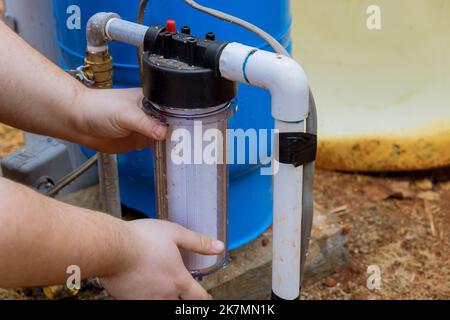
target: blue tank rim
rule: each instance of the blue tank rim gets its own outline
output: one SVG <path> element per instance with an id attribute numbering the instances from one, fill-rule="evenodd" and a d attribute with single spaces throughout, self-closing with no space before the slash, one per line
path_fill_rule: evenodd
<path id="1" fill-rule="evenodd" d="M 260 236 L 271 228 L 273 221 L 273 216 L 271 212 L 270 214 L 266 215 L 266 217 L 263 221 L 260 228 L 253 230 L 255 231 L 248 234 L 248 235 L 244 237 L 240 237 L 238 241 L 236 241 L 231 245 L 228 248 L 228 250 L 235 250 L 243 247 L 248 244 L 250 244 L 255 240 L 259 238 Z"/>

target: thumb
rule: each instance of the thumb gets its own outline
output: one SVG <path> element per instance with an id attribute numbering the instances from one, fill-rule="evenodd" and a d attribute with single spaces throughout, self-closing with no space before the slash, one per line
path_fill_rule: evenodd
<path id="1" fill-rule="evenodd" d="M 221 253 L 226 249 L 224 243 L 218 240 L 214 240 L 205 235 L 191 231 L 180 226 L 176 225 L 174 232 L 175 242 L 179 248 L 187 250 L 193 252 L 206 255 L 217 255 Z"/>
<path id="2" fill-rule="evenodd" d="M 125 111 L 120 114 L 119 122 L 119 126 L 129 131 L 136 132 L 148 137 L 153 138 L 157 140 L 161 140 L 165 139 L 168 130 L 166 125 L 144 113 L 141 109 L 135 106 L 131 106 Z"/>

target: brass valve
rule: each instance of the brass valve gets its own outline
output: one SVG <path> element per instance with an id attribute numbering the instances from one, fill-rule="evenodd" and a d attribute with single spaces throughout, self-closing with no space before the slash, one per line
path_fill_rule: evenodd
<path id="1" fill-rule="evenodd" d="M 112 58 L 107 49 L 101 51 L 95 52 L 87 50 L 86 55 L 84 68 L 84 72 L 87 77 L 95 82 L 94 86 L 95 88 L 104 89 L 111 88 L 113 83 L 113 65 Z"/>

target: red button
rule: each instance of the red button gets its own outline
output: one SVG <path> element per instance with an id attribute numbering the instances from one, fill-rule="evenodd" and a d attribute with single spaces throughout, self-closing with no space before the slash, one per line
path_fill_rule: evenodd
<path id="1" fill-rule="evenodd" d="M 171 33 L 175 33 L 177 32 L 176 21 L 174 20 L 167 20 L 166 27 L 166 31 Z"/>

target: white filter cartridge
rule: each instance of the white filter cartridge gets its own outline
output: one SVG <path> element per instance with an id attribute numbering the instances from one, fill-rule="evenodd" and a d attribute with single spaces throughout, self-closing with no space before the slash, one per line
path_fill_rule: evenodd
<path id="1" fill-rule="evenodd" d="M 205 149 L 205 143 L 200 141 L 201 145 L 195 145 L 195 143 L 188 143 L 182 139 L 175 141 L 166 140 L 167 148 L 166 160 L 167 166 L 167 175 L 168 219 L 185 227 L 190 230 L 204 234 L 214 239 L 219 239 L 219 217 L 220 213 L 219 208 L 220 202 L 218 198 L 219 187 L 218 166 L 215 164 L 207 164 L 203 163 L 195 164 L 193 160 L 195 155 L 201 153 L 203 159 L 203 152 Z M 206 256 L 187 252 L 183 252 L 184 261 L 191 270 L 200 270 L 207 269 L 217 263 L 218 256 Z M 192 157 L 185 157 L 185 159 L 191 158 L 192 163 L 182 164 L 176 163 L 178 159 L 173 158 L 181 157 L 180 152 L 189 152 Z M 194 137 L 194 127 L 188 127 L 178 128 L 172 126 L 170 132 L 174 138 L 173 132 L 180 129 Z M 203 125 L 202 135 L 207 129 L 219 130 L 217 124 L 211 124 L 207 125 Z M 192 149 L 186 151 L 190 144 Z"/>
<path id="2" fill-rule="evenodd" d="M 156 150 L 156 166 L 158 214 L 160 218 L 176 223 L 188 229 L 227 243 L 227 203 L 228 183 L 226 159 L 226 131 L 228 118 L 237 107 L 231 103 L 202 110 L 177 110 L 152 106 L 151 114 L 158 117 L 169 125 L 168 140 L 158 143 Z M 223 267 L 226 262 L 226 252 L 218 256 L 206 256 L 182 250 L 182 255 L 186 266 L 194 276 L 203 276 L 211 273 Z"/>

